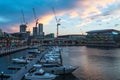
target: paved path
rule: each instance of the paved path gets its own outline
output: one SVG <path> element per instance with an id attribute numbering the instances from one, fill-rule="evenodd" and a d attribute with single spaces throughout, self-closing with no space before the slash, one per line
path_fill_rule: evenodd
<path id="1" fill-rule="evenodd" d="M 35 45 L 33 46 L 26 46 L 15 48 L 8 49 L 4 50 L 0 50 L 0 56 L 5 55 L 7 55 L 14 52 L 19 51 L 25 49 L 30 48 L 34 47 L 32 48 L 37 47 L 41 45 Z"/>

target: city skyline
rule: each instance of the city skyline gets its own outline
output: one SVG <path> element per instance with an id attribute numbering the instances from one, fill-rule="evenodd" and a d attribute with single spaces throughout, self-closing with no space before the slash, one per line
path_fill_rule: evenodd
<path id="1" fill-rule="evenodd" d="M 60 35 L 67 34 L 81 34 L 85 32 L 90 30 L 103 29 L 115 29 L 120 30 L 120 9 L 119 11 L 120 5 L 120 1 L 118 0 L 98 0 L 100 1 L 94 0 L 65 0 L 67 1 L 63 0 L 32 0 L 28 1 L 16 0 L 15 1 L 9 0 L 3 1 L 1 0 L 0 3 L 0 12 L 1 10 L 0 19 L 0 27 L 3 31 L 8 32 L 19 32 L 19 27 L 22 22 L 23 24 L 21 10 L 23 10 L 24 11 L 25 19 L 28 24 L 29 28 L 28 26 L 27 30 L 31 29 L 31 33 L 34 26 L 35 28 L 35 23 L 34 16 L 32 10 L 32 8 L 35 8 L 36 15 L 39 20 L 39 23 L 43 23 L 44 32 L 47 34 L 52 32 L 56 34 L 56 23 L 54 15 L 52 9 L 52 7 L 54 7 L 56 14 L 57 18 L 60 19 L 61 19 L 61 25 L 59 29 L 59 33 Z"/>

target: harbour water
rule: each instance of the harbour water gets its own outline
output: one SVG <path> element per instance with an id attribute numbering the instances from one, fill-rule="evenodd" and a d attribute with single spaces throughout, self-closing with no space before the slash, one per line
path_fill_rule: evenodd
<path id="1" fill-rule="evenodd" d="M 62 47 L 63 51 L 62 53 L 63 61 L 64 64 L 67 65 L 79 66 L 79 67 L 75 72 L 74 70 L 73 75 L 67 75 L 61 76 L 55 79 L 56 80 L 120 80 L 120 75 L 119 77 L 120 71 L 120 48 L 108 49 L 93 48 L 89 48 L 84 46 L 78 46 L 80 47 L 76 46 L 78 47 Z M 23 50 L 25 51 L 17 52 L 14 54 L 13 54 L 6 56 L 0 57 L 0 72 L 3 71 L 5 72 L 3 73 L 15 73 L 15 71 L 13 71 L 7 70 L 7 67 L 12 64 L 11 59 L 16 57 L 20 57 L 24 55 L 25 57 L 27 54 L 27 50 Z M 22 66 L 21 64 L 20 66 Z"/>
<path id="2" fill-rule="evenodd" d="M 73 75 L 77 77 L 80 80 L 120 80 L 120 48 L 108 49 L 92 48 L 88 48 L 83 46 L 81 47 L 65 47 L 64 50 L 64 59 L 63 57 L 64 64 L 69 64 L 79 66 L 79 67 L 74 73 L 73 71 Z"/>
<path id="3" fill-rule="evenodd" d="M 17 71 L 11 70 L 6 69 L 9 67 L 7 66 L 20 66 L 20 67 L 25 65 L 21 64 L 12 64 L 12 61 L 10 61 L 14 58 L 18 58 L 24 56 L 26 56 L 28 54 L 27 51 L 28 50 L 24 50 L 22 51 L 16 52 L 12 54 L 5 56 L 0 57 L 0 72 L 4 72 L 6 74 L 13 74 Z"/>

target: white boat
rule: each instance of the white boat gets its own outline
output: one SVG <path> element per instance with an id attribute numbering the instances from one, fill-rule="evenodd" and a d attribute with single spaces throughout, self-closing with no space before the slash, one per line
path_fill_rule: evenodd
<path id="1" fill-rule="evenodd" d="M 33 67 L 37 68 L 41 68 L 43 66 L 40 64 L 34 64 Z"/>
<path id="2" fill-rule="evenodd" d="M 44 63 L 52 63 L 50 62 L 55 63 L 59 63 L 60 61 L 60 59 L 59 58 L 55 58 L 48 56 L 50 57 L 45 57 L 39 62 Z"/>
<path id="3" fill-rule="evenodd" d="M 59 75 L 60 74 L 69 74 L 73 72 L 73 71 L 77 69 L 78 68 L 73 66 L 67 65 L 63 65 L 62 60 L 61 54 L 58 52 L 60 52 L 60 48 L 56 47 L 51 50 L 53 51 L 51 51 L 47 54 L 45 54 L 44 58 L 40 61 L 42 64 L 42 66 L 45 71 L 46 72 L 55 74 Z"/>
<path id="4" fill-rule="evenodd" d="M 56 52 L 60 52 L 61 50 L 61 48 L 57 46 L 52 48 L 54 49 L 53 50 Z"/>
<path id="5" fill-rule="evenodd" d="M 30 61 L 26 59 L 22 58 L 16 58 L 12 59 L 12 62 L 15 63 L 29 63 Z"/>
<path id="6" fill-rule="evenodd" d="M 69 66 L 71 65 L 66 65 L 52 64 L 43 64 L 43 66 L 42 64 L 43 68 L 45 71 L 46 72 L 58 75 L 66 74 L 70 74 L 78 68 L 79 67 Z"/>
<path id="7" fill-rule="evenodd" d="M 50 73 L 45 73 L 43 69 L 41 69 L 32 73 L 29 73 L 25 74 L 25 79 L 36 80 L 51 80 L 56 78 L 58 76 Z"/>
<path id="8" fill-rule="evenodd" d="M 50 57 L 59 58 L 60 55 L 55 53 L 56 54 L 52 53 L 54 54 L 45 54 L 45 57 Z"/>
<path id="9" fill-rule="evenodd" d="M 56 63 L 60 62 L 60 55 L 59 55 L 56 53 L 52 53 L 52 51 L 48 52 L 50 53 L 44 55 L 44 56 L 41 60 L 40 62 L 43 63 L 48 63 L 51 62 L 49 63 L 54 62 L 58 62 Z"/>
<path id="10" fill-rule="evenodd" d="M 37 49 L 31 49 L 27 51 L 29 52 L 27 53 L 34 54 L 39 54 L 41 52 Z"/>

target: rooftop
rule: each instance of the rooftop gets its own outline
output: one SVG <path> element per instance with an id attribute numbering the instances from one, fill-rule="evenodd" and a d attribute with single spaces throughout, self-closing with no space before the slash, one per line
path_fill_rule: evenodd
<path id="1" fill-rule="evenodd" d="M 110 32 L 114 31 L 115 32 L 120 32 L 120 31 L 113 29 L 104 29 L 102 30 L 94 30 L 86 32 L 87 33 L 99 33 Z"/>

